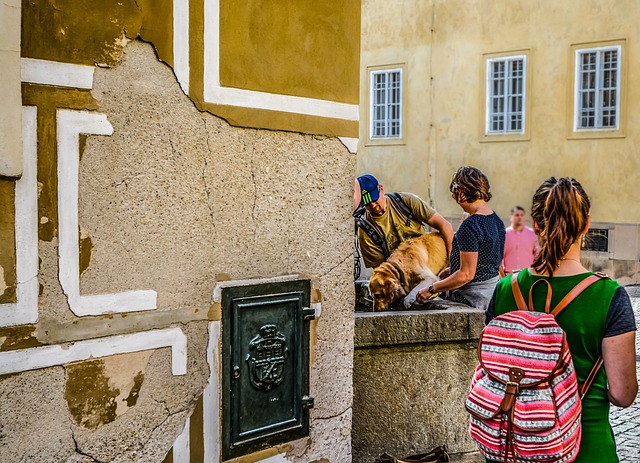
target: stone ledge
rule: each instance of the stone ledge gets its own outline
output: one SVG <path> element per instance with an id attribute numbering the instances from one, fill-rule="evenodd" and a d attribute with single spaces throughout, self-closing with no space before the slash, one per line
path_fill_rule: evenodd
<path id="1" fill-rule="evenodd" d="M 435 343 L 458 341 L 478 340 L 484 325 L 484 311 L 464 305 L 447 301 L 433 301 L 432 303 L 437 309 L 413 311 L 395 311 L 371 313 L 355 313 L 355 348 L 384 347 L 403 345 Z"/>

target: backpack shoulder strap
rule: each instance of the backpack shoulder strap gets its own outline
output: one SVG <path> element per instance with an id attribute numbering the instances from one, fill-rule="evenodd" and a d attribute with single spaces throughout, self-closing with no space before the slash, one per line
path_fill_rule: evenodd
<path id="1" fill-rule="evenodd" d="M 522 293 L 519 287 L 518 280 L 518 273 L 513 273 L 511 279 L 511 286 L 515 301 L 519 310 L 523 310 L 528 311 L 529 309 L 525 301 Z"/>
<path id="2" fill-rule="evenodd" d="M 376 246 L 378 246 L 382 250 L 385 260 L 390 256 L 390 254 L 386 240 L 377 226 L 366 218 L 366 212 L 364 208 L 361 208 L 352 213 L 357 227 L 361 228 L 372 240 Z"/>
<path id="3" fill-rule="evenodd" d="M 595 282 L 609 277 L 600 273 L 596 273 L 588 277 L 583 280 L 572 289 L 556 306 L 551 312 L 551 314 L 557 317 L 571 302 L 585 290 Z"/>
<path id="4" fill-rule="evenodd" d="M 556 316 L 565 308 L 580 294 L 595 282 L 604 279 L 609 279 L 608 275 L 597 272 L 586 278 L 573 288 L 556 306 L 551 313 Z M 582 401 L 590 388 L 604 362 L 602 355 L 600 355 L 584 382 L 579 387 L 579 395 Z"/>
<path id="5" fill-rule="evenodd" d="M 410 226 L 412 221 L 415 221 L 415 217 L 412 211 L 407 205 L 400 194 L 401 193 L 393 192 L 386 195 L 393 203 L 405 218 L 406 226 Z"/>

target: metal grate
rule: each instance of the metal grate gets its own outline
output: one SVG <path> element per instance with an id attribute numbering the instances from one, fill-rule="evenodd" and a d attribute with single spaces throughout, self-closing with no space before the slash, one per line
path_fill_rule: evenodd
<path id="1" fill-rule="evenodd" d="M 608 244 L 609 240 L 608 233 L 609 229 L 590 229 L 585 236 L 581 246 L 581 249 L 588 251 L 608 252 Z"/>
<path id="2" fill-rule="evenodd" d="M 401 138 L 402 134 L 402 69 L 393 69 L 393 70 L 371 71 L 371 131 L 370 135 L 371 139 L 390 138 Z"/>

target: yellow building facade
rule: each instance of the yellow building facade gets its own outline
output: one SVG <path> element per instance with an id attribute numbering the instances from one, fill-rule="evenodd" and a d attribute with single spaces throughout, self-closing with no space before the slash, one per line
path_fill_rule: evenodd
<path id="1" fill-rule="evenodd" d="M 450 178 L 460 165 L 473 165 L 484 171 L 491 182 L 493 197 L 491 205 L 506 222 L 512 206 L 521 205 L 529 210 L 533 192 L 544 179 L 553 176 L 571 176 L 579 179 L 592 199 L 592 225 L 595 243 L 583 258 L 595 270 L 603 270 L 625 283 L 638 282 L 639 232 L 640 212 L 635 206 L 640 198 L 638 187 L 638 125 L 640 94 L 633 82 L 640 71 L 639 31 L 636 19 L 640 13 L 640 5 L 633 1 L 602 2 L 598 1 L 531 2 L 505 1 L 495 2 L 458 0 L 421 2 L 366 0 L 362 3 L 362 22 L 360 99 L 361 117 L 358 148 L 358 173 L 373 172 L 389 191 L 411 191 L 430 201 L 436 209 L 456 224 L 462 212 L 449 195 Z M 400 97 L 389 88 L 389 75 L 401 81 Z M 375 111 L 385 97 L 389 111 Z M 389 123 L 401 126 L 386 132 Z"/>

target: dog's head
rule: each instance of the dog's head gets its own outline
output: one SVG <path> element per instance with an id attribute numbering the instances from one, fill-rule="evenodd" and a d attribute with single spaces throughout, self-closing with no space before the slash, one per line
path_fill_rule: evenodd
<path id="1" fill-rule="evenodd" d="M 369 285 L 370 292 L 373 298 L 373 305 L 374 311 L 378 311 L 389 310 L 393 302 L 407 295 L 399 279 L 398 271 L 388 262 L 384 262 L 373 271 Z"/>

